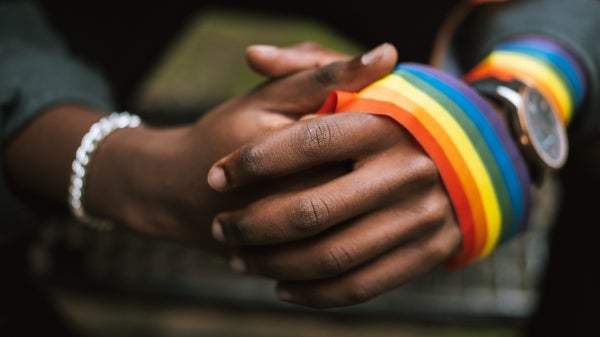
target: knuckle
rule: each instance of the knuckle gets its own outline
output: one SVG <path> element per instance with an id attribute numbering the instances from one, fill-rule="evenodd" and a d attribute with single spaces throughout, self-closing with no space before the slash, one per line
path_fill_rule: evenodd
<path id="1" fill-rule="evenodd" d="M 439 181 L 439 172 L 437 167 L 433 160 L 427 155 L 423 153 L 412 160 L 412 165 L 420 180 L 428 183 L 429 184 L 433 184 Z"/>
<path id="2" fill-rule="evenodd" d="M 450 244 L 450 241 L 446 240 L 435 240 L 429 244 L 427 248 L 429 260 L 435 263 L 444 260 L 451 255 L 454 250 L 454 244 Z"/>
<path id="3" fill-rule="evenodd" d="M 319 231 L 319 229 L 328 223 L 331 217 L 331 212 L 327 203 L 323 198 L 312 197 L 310 198 L 306 198 L 300 201 L 297 206 L 294 227 L 299 231 L 305 233 L 314 233 Z"/>
<path id="4" fill-rule="evenodd" d="M 448 234 L 448 238 L 450 253 L 448 254 L 454 254 L 454 253 L 460 246 L 462 242 L 462 233 L 460 230 L 459 226 L 454 222 L 451 223 L 452 227 L 450 233 Z"/>
<path id="5" fill-rule="evenodd" d="M 332 66 L 326 66 L 319 68 L 312 73 L 312 78 L 315 83 L 320 86 L 324 87 L 328 87 L 337 82 L 338 78 L 338 74 L 336 68 L 337 67 Z"/>
<path id="6" fill-rule="evenodd" d="M 427 253 L 428 260 L 435 264 L 436 264 L 440 261 L 444 260 L 454 253 L 461 241 L 461 234 L 459 228 L 452 223 L 448 223 L 448 227 L 437 233 L 437 237 L 429 241 L 425 248 Z"/>
<path id="7" fill-rule="evenodd" d="M 243 148 L 240 154 L 239 161 L 239 165 L 241 169 L 245 172 L 252 174 L 257 174 L 263 171 L 264 167 L 262 159 L 262 152 L 259 147 L 253 146 L 248 146 Z"/>
<path id="8" fill-rule="evenodd" d="M 332 246 L 327 248 L 322 256 L 320 263 L 319 270 L 320 275 L 328 276 L 332 276 L 337 275 L 345 271 L 351 267 L 353 259 L 351 255 L 345 247 L 341 246 Z"/>
<path id="9" fill-rule="evenodd" d="M 246 220 L 247 218 L 240 214 L 235 220 L 226 221 L 222 219 L 221 222 L 224 233 L 229 242 L 236 243 L 240 243 L 240 244 L 252 242 L 256 240 L 257 236 L 256 226 L 254 226 Z"/>
<path id="10" fill-rule="evenodd" d="M 423 222 L 433 227 L 442 225 L 446 220 L 451 212 L 452 212 L 449 200 L 444 192 L 435 190 L 427 195 L 424 203 L 422 209 Z"/>
<path id="11" fill-rule="evenodd" d="M 335 138 L 341 133 L 339 126 L 335 123 L 331 123 L 322 118 L 315 118 L 307 121 L 301 134 L 302 138 L 299 143 L 301 153 L 308 158 L 318 158 L 322 153 L 324 151 L 330 148 Z"/>

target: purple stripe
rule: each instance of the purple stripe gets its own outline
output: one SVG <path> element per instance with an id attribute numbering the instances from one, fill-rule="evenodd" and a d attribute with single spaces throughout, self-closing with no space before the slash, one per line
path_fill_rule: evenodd
<path id="1" fill-rule="evenodd" d="M 452 85 L 473 103 L 484 114 L 503 144 L 510 158 L 520 182 L 524 200 L 524 214 L 518 227 L 522 230 L 526 229 L 531 207 L 531 181 L 526 167 L 512 137 L 495 111 L 475 90 L 456 78 L 437 69 L 430 67 L 417 64 L 410 64 L 411 67 L 432 73 L 435 76 Z M 513 232 L 512 234 L 518 234 Z"/>
<path id="2" fill-rule="evenodd" d="M 539 36 L 527 36 L 514 40 L 521 42 L 526 42 L 533 47 L 549 50 L 559 55 L 567 61 L 573 68 L 581 84 L 585 86 L 586 80 L 585 72 L 581 66 L 579 61 L 574 58 L 571 52 L 562 46 L 561 44 L 554 40 L 547 38 Z"/>

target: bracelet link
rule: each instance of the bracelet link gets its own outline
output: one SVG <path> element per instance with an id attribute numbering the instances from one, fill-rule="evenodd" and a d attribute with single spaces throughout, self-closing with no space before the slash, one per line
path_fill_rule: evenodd
<path id="1" fill-rule="evenodd" d="M 126 128 L 135 128 L 141 125 L 141 120 L 139 116 L 131 114 L 127 112 L 117 113 L 116 112 L 102 118 L 91 126 L 89 131 L 85 134 L 80 145 L 77 150 L 72 165 L 72 172 L 70 181 L 68 201 L 68 206 L 72 214 L 77 221 L 92 228 L 99 230 L 109 230 L 113 228 L 114 224 L 111 220 L 98 218 L 92 216 L 87 213 L 83 205 L 84 190 L 86 185 L 87 171 L 89 165 L 97 148 L 102 140 L 111 133 L 119 129 Z"/>

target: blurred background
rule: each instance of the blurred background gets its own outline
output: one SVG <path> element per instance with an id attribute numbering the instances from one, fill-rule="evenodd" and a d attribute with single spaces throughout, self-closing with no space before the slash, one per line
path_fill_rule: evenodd
<path id="1" fill-rule="evenodd" d="M 90 336 L 142 336 L 151 337 L 174 336 L 279 336 L 429 336 L 518 336 L 524 323 L 535 308 L 540 280 L 547 258 L 547 236 L 555 218 L 557 183 L 549 180 L 538 193 L 548 196 L 537 201 L 542 204 L 532 216 L 531 231 L 501 248 L 488 258 L 454 273 L 438 270 L 401 288 L 363 304 L 335 310 L 312 310 L 280 302 L 275 298 L 272 281 L 239 275 L 230 271 L 226 261 L 173 243 L 145 239 L 123 230 L 96 232 L 62 218 L 51 219 L 43 228 L 30 251 L 30 269 L 37 282 L 50 291 L 60 310 L 77 329 Z M 243 57 L 245 47 L 253 43 L 285 45 L 312 40 L 330 48 L 356 55 L 366 49 L 326 25 L 300 16 L 283 18 L 216 7 L 192 16 L 135 93 L 133 111 L 139 113 L 148 121 L 160 124 L 175 124 L 193 120 L 203 111 L 229 97 L 242 93 L 263 80 L 247 68 Z"/>

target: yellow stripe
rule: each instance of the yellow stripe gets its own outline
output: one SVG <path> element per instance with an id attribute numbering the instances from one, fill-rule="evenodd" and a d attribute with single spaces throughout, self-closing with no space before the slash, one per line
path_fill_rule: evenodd
<path id="1" fill-rule="evenodd" d="M 505 68 L 512 69 L 537 79 L 546 86 L 551 92 L 560 106 L 558 107 L 565 122 L 570 120 L 573 108 L 573 103 L 569 94 L 568 89 L 557 73 L 550 67 L 541 62 L 535 57 L 516 52 L 504 51 L 494 51 L 488 58 L 487 62 L 494 66 Z"/>
<path id="2" fill-rule="evenodd" d="M 498 240 L 502 222 L 502 218 L 496 193 L 490 177 L 482 161 L 467 135 L 464 131 L 448 111 L 437 102 L 417 88 L 399 76 L 394 75 L 392 76 L 387 76 L 374 85 L 381 85 L 391 90 L 395 90 L 416 101 L 438 121 L 443 127 L 449 131 L 448 134 L 462 153 L 466 162 L 470 164 L 471 170 L 481 196 L 485 211 L 487 222 L 487 229 L 488 237 L 481 256 L 487 255 L 495 246 Z M 419 116 L 414 116 L 422 122 L 424 120 Z"/>

